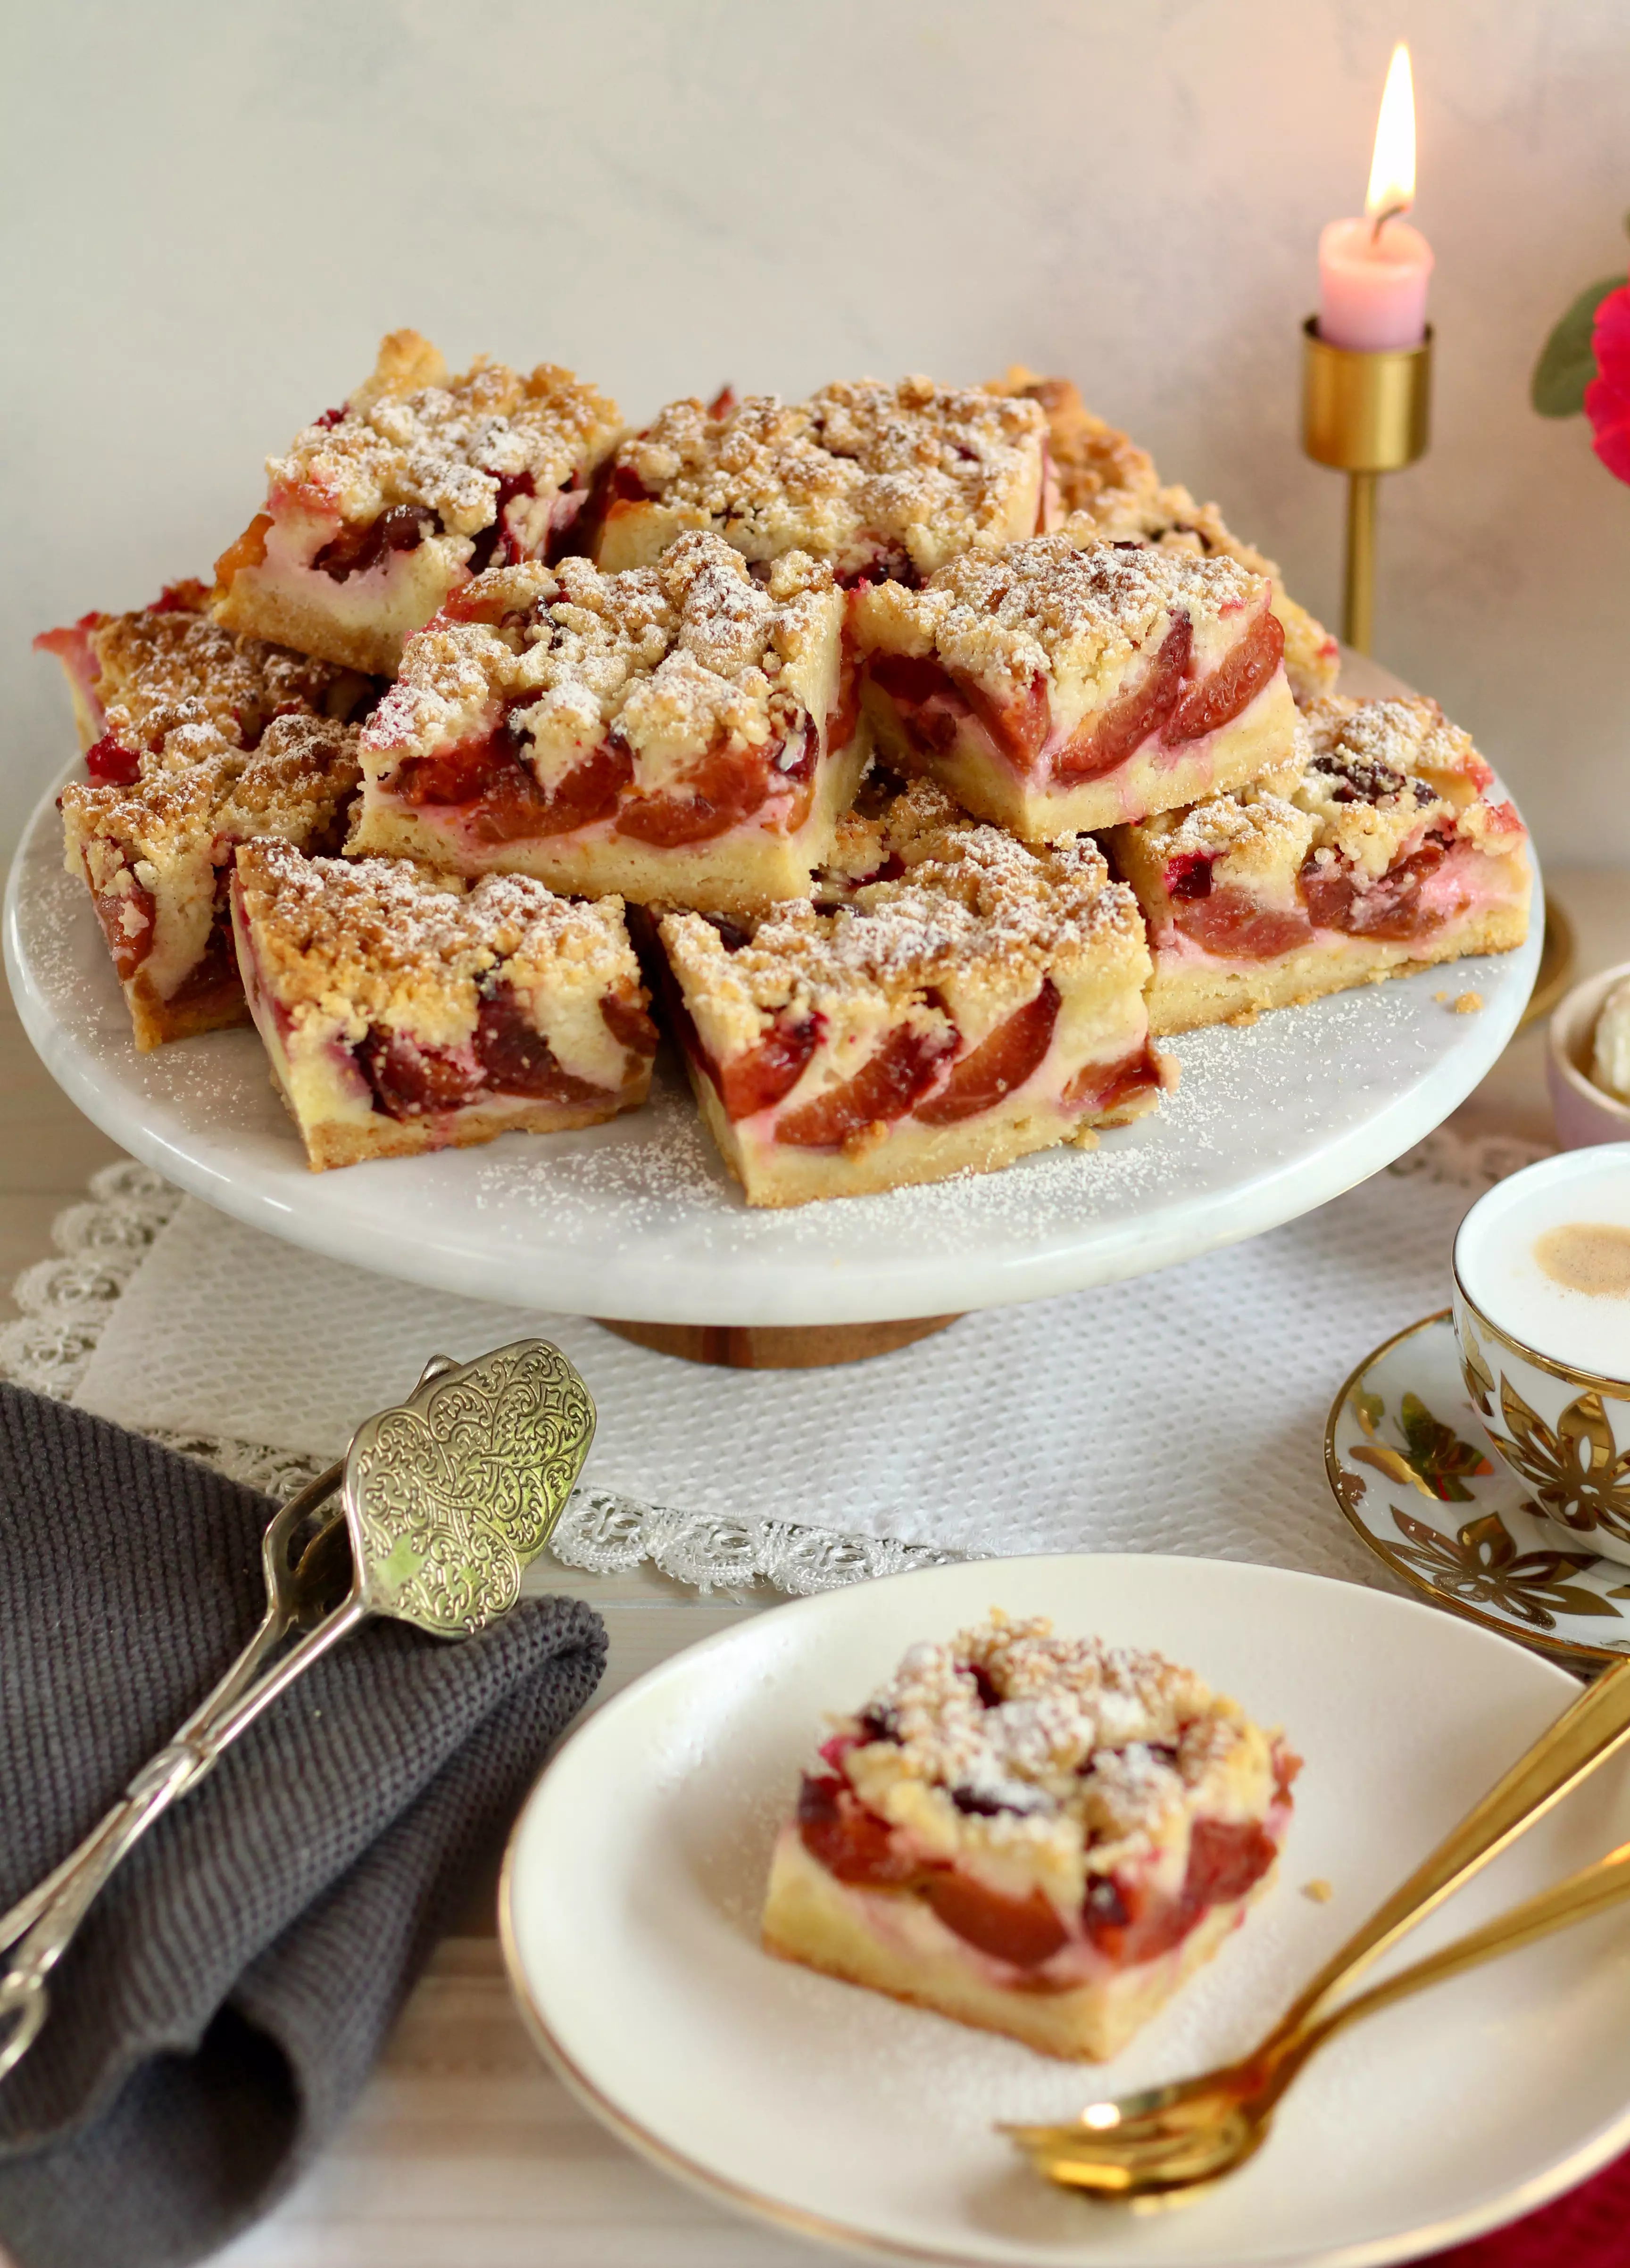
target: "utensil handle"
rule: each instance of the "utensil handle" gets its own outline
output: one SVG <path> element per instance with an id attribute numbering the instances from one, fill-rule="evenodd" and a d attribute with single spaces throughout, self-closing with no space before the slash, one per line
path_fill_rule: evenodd
<path id="1" fill-rule="evenodd" d="M 1606 1671 L 1553 1724 L 1418 1867 L 1319 1970 L 1275 2029 L 1275 2038 L 1301 2029 L 1329 1999 L 1553 1806 L 1630 1738 L 1630 1658 Z"/>
<path id="2" fill-rule="evenodd" d="M 1349 2024 L 1403 1999 L 1562 1929 L 1597 1916 L 1630 1898 L 1630 1843 L 1595 1862 L 1314 2020 L 1288 2045 L 1282 2063 L 1275 2069 L 1273 2092 L 1276 2096 L 1313 2051 Z"/>
<path id="3" fill-rule="evenodd" d="M 301 1526 L 342 1482 L 343 1465 L 336 1463 L 282 1506 L 264 1531 L 262 1546 L 269 1604 L 261 1624 L 243 1651 L 177 1731 L 166 1749 L 188 1742 L 219 1716 L 251 1683 L 266 1658 L 288 1632 L 291 1619 L 283 1602 L 284 1557 Z M 77 1868 L 87 1863 L 122 1824 L 151 1764 L 136 1778 L 98 1823 L 51 1873 L 0 1918 L 0 1950 L 15 1944 L 33 1925 Z"/>
<path id="4" fill-rule="evenodd" d="M 245 1688 L 240 1661 L 177 1735 L 137 1773 L 122 1798 L 53 1878 L 56 1886 L 12 1952 L 9 1971 L 0 1982 L 0 2025 L 11 2016 L 13 2029 L 0 2044 L 0 2080 L 13 2068 L 36 2036 L 46 2013 L 46 1979 L 66 1950 L 90 1905 L 126 1854 L 173 1802 L 203 1779 L 229 1745 L 311 1665 L 358 1625 L 369 1610 L 357 1589 L 273 1666 Z M 261 1644 L 264 1624 L 245 1655 Z"/>

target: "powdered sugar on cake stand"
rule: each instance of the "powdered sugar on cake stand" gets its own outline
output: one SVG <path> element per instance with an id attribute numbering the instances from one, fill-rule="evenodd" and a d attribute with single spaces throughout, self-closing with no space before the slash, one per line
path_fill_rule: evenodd
<path id="1" fill-rule="evenodd" d="M 1154 1116 L 1105 1136 L 1096 1150 L 1045 1152 L 998 1174 L 776 1211 L 749 1211 L 714 1153 L 665 1049 L 649 1108 L 582 1133 L 506 1137 L 488 1147 L 310 1174 L 252 1030 L 218 1032 L 138 1056 L 87 892 L 63 869 L 58 817 L 48 798 L 37 811 L 11 870 L 5 904 L 6 967 L 29 1037 L 70 1098 L 113 1139 L 178 1185 L 248 1224 L 338 1260 L 471 1297 L 643 1322 L 798 1326 L 869 1322 L 996 1306 L 1125 1279 L 1247 1237 L 1309 1211 L 1387 1165 L 1441 1123 L 1483 1078 L 1515 1030 L 1533 985 L 1543 937 L 1538 875 L 1530 938 L 1517 952 L 1455 964 L 1266 1017 L 1250 1029 L 1207 1028 L 1167 1042 L 1183 1064 L 1182 1085 Z M 1479 1013 L 1452 1013 L 1452 999 L 1471 990 L 1483 1000 Z"/>

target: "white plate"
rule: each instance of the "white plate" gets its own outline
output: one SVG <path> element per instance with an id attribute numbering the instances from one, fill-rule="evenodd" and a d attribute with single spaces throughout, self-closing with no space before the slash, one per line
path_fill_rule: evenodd
<path id="1" fill-rule="evenodd" d="M 1051 2189 L 1023 2167 L 992 2122 L 1066 2118 L 1099 2093 L 1148 2084 L 1243 2051 L 1323 1960 L 1579 1689 L 1561 1670 L 1464 1622 L 1392 1595 L 1274 1569 L 1153 1556 L 1075 1557 L 964 1564 L 857 1586 L 774 1610 L 657 1668 L 587 1721 L 545 1773 L 514 1830 L 501 1907 L 511 1975 L 541 2045 L 586 2104 L 626 2141 L 724 2204 L 872 2257 L 1056 2268 L 1259 2268 L 1295 2262 L 1345 2268 L 1415 2257 L 1527 2210 L 1605 2161 L 1630 2139 L 1630 1921 L 1608 1916 L 1376 2015 L 1323 2051 L 1289 2093 L 1262 2154 L 1234 2178 L 1180 2210 L 1135 2216 Z M 1125 2055 L 1108 2066 L 1071 2066 L 763 1955 L 756 1928 L 771 1840 L 828 1712 L 854 1706 L 916 1638 L 949 1633 L 994 1605 L 1169 1653 L 1285 1730 L 1307 1761 L 1280 1881 L 1235 1937 Z M 1397 1966 L 1630 1836 L 1630 1767 L 1612 1763 L 1408 1940 Z M 1335 1886 L 1328 1905 L 1298 1895 L 1316 1877 Z"/>
<path id="2" fill-rule="evenodd" d="M 641 1322 L 811 1325 L 939 1314 L 1043 1297 L 1138 1275 L 1253 1234 L 1309 1211 L 1380 1169 L 1440 1123 L 1482 1079 L 1516 1027 L 1538 969 L 1543 923 L 1516 953 L 1462 962 L 1266 1018 L 1250 1030 L 1205 1030 L 1172 1042 L 1183 1064 L 1183 1086 L 1153 1117 L 1108 1136 L 1095 1152 L 1058 1149 L 990 1176 L 776 1212 L 749 1212 L 711 1148 L 678 1072 L 661 1065 L 653 1106 L 601 1129 L 310 1174 L 251 1029 L 214 1034 L 138 1056 L 86 890 L 63 870 L 58 821 L 49 798 L 38 809 L 14 864 L 6 893 L 5 959 L 24 1026 L 48 1068 L 72 1099 L 115 1142 L 183 1188 L 244 1221 L 327 1256 L 474 1298 Z M 1481 1013 L 1454 1015 L 1446 998 L 1470 990 L 1483 997 Z"/>

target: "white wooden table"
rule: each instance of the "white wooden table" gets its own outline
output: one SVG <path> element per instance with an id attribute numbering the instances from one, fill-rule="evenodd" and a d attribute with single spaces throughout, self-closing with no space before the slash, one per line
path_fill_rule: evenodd
<path id="1" fill-rule="evenodd" d="M 490 1883 L 456 1935 L 444 1942 L 403 2013 L 374 2077 L 324 2158 L 280 2209 L 219 2257 L 219 2268 L 791 2268 L 815 2257 L 804 2245 L 727 2216 L 643 2163 L 578 2109 L 534 2052 L 510 1999 L 494 1933 Z M 7 998 L 0 1002 L 0 1281 L 48 1251 L 51 1219 L 82 1195 L 90 1173 L 120 1153 L 68 1104 L 35 1060 Z M 741 1601 L 705 1600 L 652 1572 L 610 1579 L 562 1571 L 561 1588 L 590 1598 L 608 1624 L 611 1655 L 596 1705 L 671 1653 L 774 1603 L 770 1593 Z M 1451 1123 L 1549 1140 L 1540 1027 L 1520 1035 Z M 1630 880 L 1619 871 L 1579 869 L 1552 875 L 1549 885 L 1575 923 L 1581 974 L 1630 956 Z"/>

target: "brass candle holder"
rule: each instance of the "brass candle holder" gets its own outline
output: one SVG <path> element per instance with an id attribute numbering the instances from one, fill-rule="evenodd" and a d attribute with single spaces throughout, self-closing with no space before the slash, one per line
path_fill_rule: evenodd
<path id="1" fill-rule="evenodd" d="M 1376 486 L 1379 475 L 1404 468 L 1421 458 L 1429 444 L 1432 332 L 1429 326 L 1418 347 L 1368 351 L 1337 347 L 1319 336 L 1317 316 L 1304 323 L 1303 398 L 1303 446 L 1311 459 L 1348 475 L 1342 636 L 1346 643 L 1367 655 L 1372 647 L 1375 575 Z"/>

